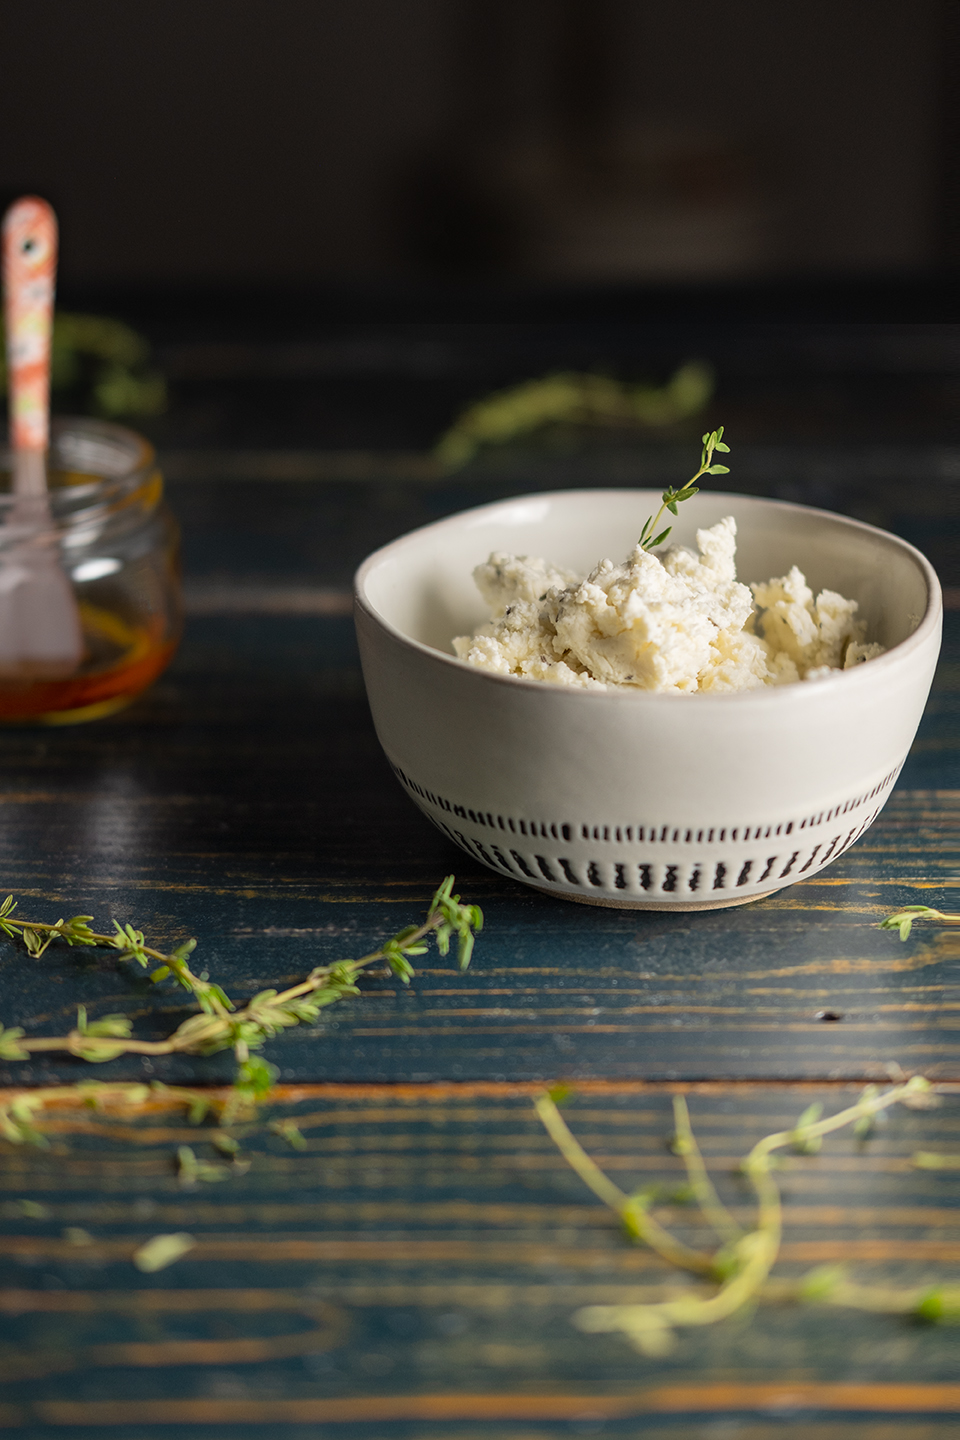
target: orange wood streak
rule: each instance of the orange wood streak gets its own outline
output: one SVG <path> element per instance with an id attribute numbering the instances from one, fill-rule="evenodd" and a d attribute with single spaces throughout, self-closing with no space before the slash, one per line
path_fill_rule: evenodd
<path id="1" fill-rule="evenodd" d="M 811 1261 L 815 1263 L 842 1262 L 849 1260 L 875 1261 L 892 1260 L 936 1260 L 947 1263 L 960 1263 L 960 1243 L 936 1240 L 896 1238 L 886 1239 L 859 1239 L 849 1238 L 837 1240 L 791 1241 L 782 1243 L 778 1259 L 786 1261 Z"/>
<path id="2" fill-rule="evenodd" d="M 191 1314 L 206 1311 L 219 1311 L 251 1313 L 283 1311 L 310 1314 L 327 1308 L 325 1303 L 305 1295 L 303 1291 L 275 1289 L 222 1289 L 80 1291 L 0 1290 L 0 1312 L 10 1314 L 33 1313 L 64 1313 L 85 1314 L 113 1311 L 128 1313 L 154 1312 Z"/>
<path id="3" fill-rule="evenodd" d="M 820 1383 L 782 1381 L 756 1384 L 719 1383 L 662 1385 L 626 1395 L 473 1393 L 258 1400 L 221 1398 L 161 1399 L 142 1401 L 37 1401 L 19 1413 L 46 1424 L 70 1425 L 328 1423 L 453 1420 L 570 1420 L 578 1417 L 621 1418 L 651 1413 L 692 1414 L 808 1409 L 821 1411 L 892 1413 L 960 1413 L 960 1384 Z"/>
<path id="4" fill-rule="evenodd" d="M 543 1238 L 553 1240 L 557 1229 L 570 1226 L 608 1233 L 614 1225 L 608 1211 L 598 1204 L 492 1203 L 466 1199 L 452 1201 L 360 1200 L 347 1203 L 325 1200 L 305 1203 L 255 1200 L 246 1195 L 237 1204 L 205 1202 L 192 1197 L 160 1206 L 152 1213 L 158 1224 L 180 1226 L 213 1223 L 238 1226 L 253 1222 L 271 1229 L 288 1229 L 300 1221 L 326 1226 L 352 1223 L 385 1227 L 394 1232 L 413 1222 L 418 1228 L 453 1223 L 471 1226 L 475 1234 L 497 1234 L 506 1229 L 526 1232 L 538 1226 Z M 891 1206 L 885 1209 L 855 1203 L 850 1206 L 784 1204 L 784 1226 L 884 1229 L 917 1229 L 920 1233 L 947 1228 L 955 1233 L 960 1227 L 960 1209 L 934 1206 Z M 91 1206 L 66 1204 L 58 1217 L 103 1224 L 129 1221 L 129 1206 L 117 1199 L 113 1203 L 97 1201 L 92 1219 Z M 0 1289 L 0 1311 L 15 1311 L 27 1295 L 38 1296 L 39 1309 L 59 1310 L 62 1303 L 72 1309 L 74 1292 L 55 1292 Z M 689 1207 L 658 1206 L 658 1215 L 669 1215 L 677 1225 L 691 1220 Z M 728 1207 L 736 1220 L 748 1228 L 756 1213 L 746 1204 Z M 104 1292 L 107 1309 L 114 1304 L 110 1296 L 158 1292 Z"/>
<path id="5" fill-rule="evenodd" d="M 277 1085 L 270 1093 L 270 1107 L 322 1101 L 366 1103 L 373 1099 L 388 1105 L 396 1120 L 408 1119 L 404 1107 L 413 1102 L 460 1101 L 464 1099 L 521 1097 L 539 1095 L 552 1086 L 568 1082 L 562 1072 L 538 1081 L 337 1082 Z M 680 1081 L 605 1079 L 578 1079 L 570 1084 L 574 1095 L 725 1095 L 785 1093 L 795 1105 L 795 1095 L 830 1092 L 860 1096 L 864 1082 L 845 1078 L 837 1079 L 799 1078 L 767 1080 L 735 1079 Z M 158 1113 L 184 1108 L 184 1101 L 158 1090 L 142 1103 L 132 1104 L 106 1089 L 97 1101 L 98 1112 L 122 1115 Z M 77 1094 L 58 1096 L 49 1113 L 62 1109 L 89 1110 L 89 1097 Z M 198 1085 L 188 1087 L 215 1101 L 225 1102 L 231 1094 L 230 1087 Z M 0 1097 L 6 1100 L 34 1092 L 30 1087 L 0 1087 Z M 360 1117 L 351 1113 L 351 1124 Z M 946 1088 L 951 1091 L 956 1088 L 948 1082 Z"/>
<path id="6" fill-rule="evenodd" d="M 0 1355 L 0 1379 L 23 1381 L 82 1368 L 156 1368 L 219 1364 L 237 1365 L 257 1364 L 276 1359 L 293 1358 L 334 1348 L 343 1342 L 349 1323 L 343 1312 L 314 1305 L 314 1309 L 324 1308 L 328 1312 L 320 1328 L 305 1329 L 281 1335 L 214 1340 L 195 1339 L 116 1343 L 80 1347 L 75 1350 L 59 1348 L 47 1352 L 40 1345 L 18 1353 L 6 1351 Z"/>
<path id="7" fill-rule="evenodd" d="M 387 1240 L 356 1237 L 317 1238 L 300 1234 L 279 1237 L 255 1235 L 198 1235 L 196 1246 L 190 1251 L 190 1262 L 227 1261 L 262 1263 L 311 1262 L 317 1264 L 370 1263 L 408 1265 L 459 1263 L 542 1267 L 562 1257 L 566 1265 L 580 1269 L 604 1266 L 622 1272 L 643 1270 L 664 1265 L 652 1250 L 633 1248 L 626 1249 L 573 1247 L 546 1239 L 540 1242 L 489 1236 L 478 1238 L 425 1238 L 405 1232 Z M 946 1263 L 960 1262 L 960 1241 L 892 1237 L 888 1238 L 799 1241 L 784 1242 L 779 1258 L 812 1263 L 848 1260 L 934 1260 Z M 81 1251 L 65 1239 L 24 1235 L 0 1237 L 0 1254 L 75 1260 L 79 1257 L 129 1258 L 144 1237 L 130 1236 L 96 1240 Z"/>

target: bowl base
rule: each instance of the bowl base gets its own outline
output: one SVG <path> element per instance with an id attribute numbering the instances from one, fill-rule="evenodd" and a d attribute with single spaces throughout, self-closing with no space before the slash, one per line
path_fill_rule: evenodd
<path id="1" fill-rule="evenodd" d="M 763 899 L 786 887 L 778 886 L 758 893 L 737 897 L 696 901 L 667 901 L 620 899 L 575 894 L 533 884 L 528 887 L 556 898 L 592 906 L 643 911 L 662 911 L 683 912 L 706 911 L 737 907 Z"/>

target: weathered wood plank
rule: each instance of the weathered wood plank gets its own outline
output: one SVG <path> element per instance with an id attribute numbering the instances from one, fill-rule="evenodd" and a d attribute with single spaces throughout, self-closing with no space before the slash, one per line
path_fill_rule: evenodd
<path id="1" fill-rule="evenodd" d="M 380 753 L 361 697 L 350 623 L 340 618 L 240 617 L 195 621 L 174 668 L 148 699 L 106 725 L 59 732 L 6 732 L 0 799 L 0 862 L 5 884 L 46 919 L 87 909 L 99 919 L 133 920 L 163 943 L 196 934 L 206 966 L 239 997 L 343 954 L 360 953 L 418 914 L 441 876 L 454 869 L 466 895 L 484 905 L 488 919 L 474 969 L 464 978 L 430 960 L 411 989 L 372 979 L 362 1001 L 331 1011 L 314 1031 L 291 1034 L 270 1048 L 286 1079 L 533 1078 L 563 1069 L 573 1075 L 871 1077 L 888 1062 L 941 1075 L 957 1074 L 955 943 L 950 934 L 918 930 L 908 946 L 874 928 L 878 917 L 901 902 L 951 906 L 960 849 L 960 748 L 953 691 L 957 616 L 932 707 L 896 792 L 868 835 L 824 874 L 745 909 L 682 917 L 588 909 L 544 897 L 478 867 L 433 830 L 401 793 Z M 4 1022 L 47 1034 L 68 1029 L 79 1002 L 99 1013 L 124 1009 L 151 1038 L 175 1026 L 184 1015 L 177 992 L 158 991 L 105 956 L 53 949 L 36 963 L 6 943 L 0 950 Z M 222 1060 L 113 1061 L 106 1076 L 225 1077 L 231 1062 Z M 7 1084 L 76 1076 L 83 1066 L 54 1057 L 0 1070 Z M 838 1024 L 816 1019 L 822 1011 L 842 1014 Z"/>
<path id="2" fill-rule="evenodd" d="M 907 801 L 903 788 L 960 788 L 954 697 L 957 642 L 952 640 L 936 694 L 897 795 L 872 833 L 823 878 L 749 911 L 667 927 L 652 918 L 584 914 L 495 879 L 449 848 L 409 806 L 387 774 L 366 720 L 349 623 L 338 620 L 241 617 L 194 621 L 174 671 L 143 704 L 110 725 L 63 735 L 5 735 L 7 802 L 0 809 L 0 844 L 9 885 L 38 900 L 136 919 L 163 938 L 193 930 L 209 960 L 239 992 L 276 973 L 294 974 L 290 930 L 309 963 L 374 941 L 424 900 L 441 873 L 452 866 L 490 912 L 491 925 L 474 975 L 463 981 L 426 972 L 413 996 L 375 985 L 363 1008 L 332 1017 L 322 1037 L 289 1037 L 284 1049 L 288 1077 L 546 1073 L 558 1059 L 578 1073 L 645 1073 L 703 1073 L 703 1067 L 746 1073 L 866 1073 L 895 1049 L 902 1063 L 940 1064 L 951 1012 L 922 1010 L 940 999 L 938 962 L 867 984 L 876 964 L 884 976 L 893 944 L 868 924 L 888 903 L 937 898 L 955 870 L 952 799 L 941 794 Z M 473 497 L 470 478 L 431 487 L 245 485 L 239 507 L 222 484 L 180 488 L 193 572 L 331 575 L 396 530 L 490 494 L 488 474 Z M 51 955 L 38 968 L 6 953 L 8 1021 L 67 1022 L 78 1002 L 141 1010 L 151 1034 L 180 1015 L 155 1013 L 159 998 L 93 961 Z M 872 503 L 871 518 L 909 528 L 918 518 L 939 544 L 947 535 L 927 489 L 900 515 L 902 487 L 846 462 L 817 462 L 815 487 L 798 496 L 853 509 Z M 806 975 L 789 998 L 784 974 L 763 991 L 770 950 Z M 773 486 L 802 487 L 803 457 L 772 457 Z M 76 1073 L 69 1064 L 11 1070 L 9 1077 Z M 846 1017 L 834 1034 L 811 1016 L 838 1007 Z M 218 1073 L 191 1063 L 161 1073 Z M 610 980 L 603 998 L 592 994 L 598 977 Z M 493 484 L 516 489 L 511 472 Z M 522 949 L 503 964 L 504 946 Z M 783 1061 L 787 1036 L 796 1061 Z"/>
<path id="3" fill-rule="evenodd" d="M 429 471 L 429 455 L 408 455 L 405 476 L 389 454 L 368 454 L 349 477 L 326 477 L 331 467 L 329 454 L 302 468 L 305 479 L 287 479 L 291 465 L 303 464 L 299 452 L 197 450 L 177 457 L 177 481 L 169 486 L 171 501 L 183 523 L 188 576 L 350 586 L 355 568 L 369 552 L 411 529 L 463 509 L 523 493 L 570 488 L 656 488 L 685 481 L 697 433 L 681 444 L 603 442 L 602 438 L 581 449 L 528 445 L 488 453 L 459 475 L 411 478 L 418 465 Z M 929 556 L 947 586 L 960 582 L 957 523 L 960 512 L 960 472 L 955 445 L 841 445 L 740 443 L 736 439 L 729 490 L 832 509 L 901 534 Z"/>
<path id="4" fill-rule="evenodd" d="M 319 1423 L 355 1440 L 437 1434 L 467 1440 L 498 1424 L 497 1434 L 559 1436 L 581 1421 L 627 1437 L 644 1416 L 644 1434 L 707 1437 L 721 1420 L 753 1439 L 792 1418 L 820 1440 L 835 1436 L 829 1416 L 849 1416 L 845 1437 L 882 1435 L 884 1422 L 924 1440 L 946 1436 L 960 1406 L 953 1333 L 888 1317 L 789 1305 L 766 1306 L 751 1320 L 684 1334 L 672 1355 L 654 1360 L 637 1355 L 618 1337 L 579 1335 L 570 1320 L 578 1305 L 654 1298 L 671 1279 L 668 1266 L 620 1238 L 616 1222 L 567 1167 L 532 1115 L 530 1085 L 319 1086 L 283 1094 L 278 1106 L 242 1131 L 251 1170 L 214 1186 L 178 1187 L 173 1160 L 178 1143 L 214 1158 L 209 1127 L 190 1127 L 159 1099 L 145 1116 L 60 1110 L 47 1120 L 51 1150 L 5 1149 L 0 1187 L 0 1421 L 26 1440 L 51 1440 L 85 1424 L 105 1435 L 223 1437 L 257 1424 L 261 1434 L 298 1440 Z M 843 1260 L 862 1283 L 918 1284 L 955 1277 L 960 1263 L 960 1214 L 953 1175 L 911 1167 L 916 1149 L 960 1152 L 960 1112 L 953 1096 L 938 1111 L 895 1111 L 864 1145 L 845 1133 L 827 1139 L 818 1156 L 790 1159 L 780 1178 L 786 1208 L 781 1274 L 796 1277 L 815 1265 Z M 565 1113 L 580 1140 L 623 1187 L 680 1183 L 683 1163 L 669 1151 L 672 1085 L 594 1082 L 580 1088 Z M 748 1224 L 752 1208 L 733 1165 L 761 1135 L 790 1125 L 813 1098 L 836 1110 L 857 1094 L 848 1087 L 710 1085 L 683 1088 L 707 1164 L 737 1217 Z M 154 1233 L 192 1233 L 197 1248 L 160 1275 L 141 1275 L 129 1263 L 133 1248 Z M 666 1203 L 656 1214 L 699 1244 L 705 1235 L 687 1209 Z M 277 1116 L 296 1118 L 307 1145 L 295 1153 L 266 1127 Z"/>

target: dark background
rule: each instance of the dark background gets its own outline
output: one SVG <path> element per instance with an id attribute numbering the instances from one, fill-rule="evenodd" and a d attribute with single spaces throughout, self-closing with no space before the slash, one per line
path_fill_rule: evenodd
<path id="1" fill-rule="evenodd" d="M 559 439 L 590 454 L 578 482 L 632 484 L 642 447 L 675 441 L 687 454 L 705 424 L 725 423 L 739 444 L 954 443 L 960 426 L 960 6 L 947 0 L 396 0 L 7 0 L 0 8 L 0 201 L 31 190 L 49 197 L 61 217 L 60 302 L 64 308 L 120 317 L 146 335 L 169 394 L 164 413 L 109 412 L 157 441 L 170 479 L 199 476 L 198 449 L 222 448 L 221 473 L 236 477 L 239 450 L 297 451 L 299 459 L 244 461 L 249 474 L 330 476 L 318 453 L 350 454 L 349 475 L 366 473 L 364 454 L 425 454 L 466 403 L 497 389 L 560 369 L 611 373 L 624 381 L 661 381 L 690 358 L 712 365 L 717 385 L 707 412 L 669 430 L 612 437 L 630 451 L 617 470 L 597 429 Z M 517 490 L 559 478 L 557 450 L 523 443 L 502 483 Z M 97 409 L 84 387 L 54 394 L 55 410 Z"/>
<path id="2" fill-rule="evenodd" d="M 7 0 L 1 10 L 0 185 L 9 194 L 36 189 L 56 204 L 63 226 L 63 292 L 217 285 L 270 286 L 477 279 L 506 282 L 683 284 L 816 277 L 930 277 L 960 262 L 957 141 L 958 6 L 944 0 L 669 0 L 147 0 Z"/>

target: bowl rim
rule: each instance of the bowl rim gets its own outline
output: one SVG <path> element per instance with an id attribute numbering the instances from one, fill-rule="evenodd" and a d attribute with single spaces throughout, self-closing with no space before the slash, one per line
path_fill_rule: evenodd
<path id="1" fill-rule="evenodd" d="M 498 673 L 479 667 L 409 636 L 388 620 L 375 606 L 365 591 L 370 573 L 392 553 L 402 550 L 427 533 L 456 528 L 469 518 L 522 502 L 568 499 L 595 499 L 599 496 L 660 496 L 660 490 L 622 487 L 593 487 L 524 493 L 506 497 L 460 511 L 409 531 L 371 553 L 360 565 L 354 575 L 354 605 L 385 632 L 406 647 L 484 681 L 543 694 L 551 693 L 589 702 L 613 702 L 634 705 L 671 704 L 687 697 L 673 692 L 656 692 L 622 687 L 594 690 L 553 684 L 547 681 Z M 788 514 L 797 512 L 843 524 L 896 545 L 916 562 L 927 583 L 927 606 L 914 632 L 878 658 L 807 684 L 802 682 L 721 693 L 695 692 L 698 709 L 708 706 L 750 702 L 777 705 L 836 691 L 835 686 L 867 683 L 881 671 L 889 671 L 926 644 L 942 622 L 942 589 L 934 567 L 922 552 L 898 535 L 840 513 L 769 497 L 710 490 L 711 498 L 771 506 Z"/>

